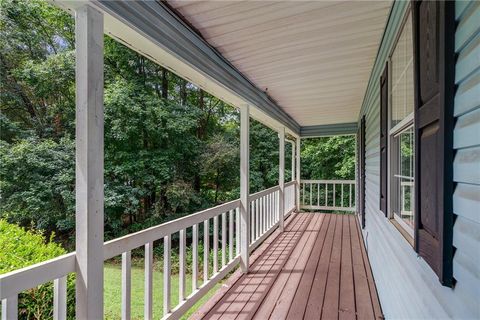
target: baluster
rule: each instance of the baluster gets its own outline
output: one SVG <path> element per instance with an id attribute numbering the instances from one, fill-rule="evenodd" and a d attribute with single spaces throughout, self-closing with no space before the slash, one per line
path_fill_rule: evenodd
<path id="1" fill-rule="evenodd" d="M 227 226 L 226 219 L 227 216 L 225 212 L 223 213 L 222 214 L 222 234 L 221 238 L 222 244 L 222 250 L 221 257 L 222 269 L 226 264 L 226 246 L 227 238 L 226 240 L 227 234 L 226 236 L 227 232 L 226 227 Z"/>
<path id="2" fill-rule="evenodd" d="M 229 227 L 228 231 L 229 235 L 229 261 L 230 263 L 233 259 L 233 243 L 234 227 L 234 223 L 233 219 L 234 217 L 233 210 L 230 210 L 229 215 Z"/>
<path id="3" fill-rule="evenodd" d="M 271 217 L 269 212 L 267 208 L 268 198 L 269 197 L 265 197 L 263 203 L 263 209 L 265 213 L 266 221 L 264 227 L 265 230 L 263 231 L 265 232 L 269 230 L 271 226 Z"/>
<path id="4" fill-rule="evenodd" d="M 279 197 L 280 195 L 279 191 L 276 191 L 273 195 L 274 200 L 273 204 L 275 207 L 275 212 L 277 219 L 277 221 L 280 221 L 280 214 Z"/>
<path id="5" fill-rule="evenodd" d="M 240 209 L 238 208 L 236 208 L 236 219 L 235 223 L 236 227 L 236 255 L 238 256 L 240 253 Z"/>
<path id="6" fill-rule="evenodd" d="M 276 191 L 278 192 L 275 192 L 275 205 L 276 209 L 275 212 L 277 215 L 276 217 L 277 221 L 280 221 L 280 206 L 278 205 L 280 202 L 280 191 Z"/>
<path id="7" fill-rule="evenodd" d="M 269 218 L 269 224 L 268 226 L 270 229 L 273 224 L 272 221 L 273 223 L 274 218 L 272 214 L 271 209 L 270 203 L 271 195 L 268 195 L 266 200 L 265 209 L 268 214 Z"/>
<path id="8" fill-rule="evenodd" d="M 333 207 L 336 207 L 336 185 L 337 184 L 333 183 Z"/>
<path id="9" fill-rule="evenodd" d="M 277 192 L 276 192 L 272 194 L 272 202 L 273 212 L 275 216 L 277 222 L 279 222 L 280 218 L 279 219 L 278 204 L 278 196 Z"/>
<path id="10" fill-rule="evenodd" d="M 260 234 L 262 235 L 265 231 L 266 217 L 266 213 L 264 209 L 265 197 L 263 197 L 260 199 L 260 203 L 261 219 Z"/>
<path id="11" fill-rule="evenodd" d="M 352 208 L 352 185 L 350 182 L 349 187 L 349 208 Z"/>
<path id="12" fill-rule="evenodd" d="M 252 243 L 256 240 L 257 236 L 258 218 L 258 199 L 256 199 L 253 203 L 253 213 L 252 211 L 253 217 L 253 221 L 251 229 L 252 241 Z"/>
<path id="13" fill-rule="evenodd" d="M 197 278 L 198 280 L 198 224 L 194 224 L 192 227 L 192 290 L 193 292 L 198 289 L 198 283 Z"/>
<path id="14" fill-rule="evenodd" d="M 130 319 L 131 315 L 131 250 L 126 252 L 122 253 L 122 299 L 121 314 L 122 320 Z"/>
<path id="15" fill-rule="evenodd" d="M 163 312 L 164 316 L 170 312 L 171 308 L 171 253 L 170 255 L 171 249 L 171 235 L 164 236 L 164 267 L 163 274 L 164 278 L 163 282 L 164 286 L 163 295 Z"/>
<path id="16" fill-rule="evenodd" d="M 254 236 L 254 202 L 253 200 L 250 204 L 250 235 L 249 243 L 253 242 Z"/>
<path id="17" fill-rule="evenodd" d="M 276 220 L 278 223 L 280 219 L 279 217 L 277 197 L 277 192 L 273 193 L 272 194 L 272 202 L 273 212 L 276 218 Z"/>
<path id="18" fill-rule="evenodd" d="M 215 216 L 214 218 L 214 222 L 213 241 L 213 274 L 216 274 L 218 271 L 218 216 Z"/>
<path id="19" fill-rule="evenodd" d="M 204 265 L 203 269 L 204 273 L 204 283 L 208 283 L 207 282 L 209 278 L 209 262 L 208 264 L 209 256 L 209 219 L 208 219 L 204 221 Z"/>
<path id="20" fill-rule="evenodd" d="M 328 205 L 328 183 L 325 183 L 325 207 L 329 206 Z"/>
<path id="21" fill-rule="evenodd" d="M 179 303 L 180 303 L 185 300 L 186 292 L 185 272 L 186 250 L 186 229 L 181 229 L 179 235 L 180 239 L 179 248 Z"/>
<path id="22" fill-rule="evenodd" d="M 270 218 L 270 226 L 268 227 L 271 227 L 274 223 L 275 218 L 272 209 L 272 194 L 269 194 L 267 198 L 266 205 L 267 205 L 266 209 L 269 214 Z"/>
<path id="23" fill-rule="evenodd" d="M 260 218 L 259 205 L 259 199 L 256 199 L 255 202 L 255 224 L 253 230 L 255 231 L 254 234 L 254 239 L 255 241 L 258 237 L 259 232 L 259 228 L 260 222 L 259 223 Z"/>
<path id="24" fill-rule="evenodd" d="M 145 271 L 144 298 L 145 302 L 144 303 L 144 318 L 147 320 L 151 320 L 153 317 L 153 258 L 153 242 L 149 242 L 145 244 Z"/>
<path id="25" fill-rule="evenodd" d="M 317 208 L 320 204 L 320 183 L 317 183 Z"/>
<path id="26" fill-rule="evenodd" d="M 2 320 L 17 320 L 18 318 L 18 297 L 19 296 L 15 295 L 2 300 Z"/>
<path id="27" fill-rule="evenodd" d="M 255 240 L 257 235 L 256 230 L 256 228 L 258 224 L 258 213 L 257 211 L 258 207 L 257 200 L 254 200 L 252 204 L 252 208 L 253 208 L 252 212 L 253 218 L 251 228 L 251 235 L 252 239 L 251 242 L 253 243 Z"/>
<path id="28" fill-rule="evenodd" d="M 54 307 L 53 316 L 54 320 L 65 320 L 67 315 L 67 309 L 66 311 L 67 303 L 67 275 L 62 277 L 54 280 Z"/>
<path id="29" fill-rule="evenodd" d="M 259 235 L 260 235 L 261 219 L 261 202 L 260 198 L 258 199 L 256 199 L 256 214 L 257 218 L 256 222 L 256 226 L 255 231 L 256 229 L 256 235 L 255 240 L 258 239 Z"/>
<path id="30" fill-rule="evenodd" d="M 343 200 L 344 196 L 344 185 L 342 182 L 341 187 L 341 207 L 343 207 L 344 199 Z"/>
<path id="31" fill-rule="evenodd" d="M 274 217 L 275 223 L 277 223 L 279 219 L 278 220 L 278 215 L 276 214 L 275 201 L 275 195 L 273 192 L 270 196 L 270 210 L 273 217 Z"/>
<path id="32" fill-rule="evenodd" d="M 313 205 L 312 199 L 312 195 L 313 191 L 312 183 L 310 183 L 310 205 Z"/>
<path id="33" fill-rule="evenodd" d="M 305 205 L 305 187 L 306 183 L 302 183 L 302 191 L 303 189 L 302 196 L 302 204 Z"/>

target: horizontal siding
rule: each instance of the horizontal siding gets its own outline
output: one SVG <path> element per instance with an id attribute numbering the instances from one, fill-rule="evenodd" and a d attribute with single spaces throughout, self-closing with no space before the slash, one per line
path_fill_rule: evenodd
<path id="1" fill-rule="evenodd" d="M 453 209 L 456 214 L 463 217 L 473 221 L 476 223 L 480 224 L 480 186 L 476 185 L 463 183 L 459 183 L 456 187 L 454 192 L 453 199 Z"/>
<path id="2" fill-rule="evenodd" d="M 480 296 L 480 30 L 480 3 L 469 1 L 456 1 L 456 15 L 458 22 L 455 46 L 458 56 L 455 81 L 458 86 L 456 92 L 454 113 L 457 118 L 454 131 L 454 147 L 456 151 L 454 163 L 454 178 L 456 185 L 453 197 L 453 208 L 457 216 L 454 227 L 453 244 L 456 249 L 454 259 L 453 267 L 456 284 L 453 289 L 441 286 L 436 275 L 422 258 L 418 257 L 414 250 L 398 231 L 379 210 L 379 176 L 380 172 L 379 141 L 379 83 L 380 75 L 406 9 L 406 2 L 396 1 L 394 6 L 372 74 L 362 107 L 362 115 L 366 114 L 366 225 L 364 236 L 383 311 L 387 318 L 424 319 L 439 318 L 480 319 L 480 305 L 478 300 Z"/>
<path id="3" fill-rule="evenodd" d="M 457 118 L 454 133 L 454 147 L 457 151 L 454 160 L 454 180 L 456 184 L 453 201 L 454 211 L 457 216 L 454 227 L 453 244 L 456 249 L 453 265 L 453 274 L 458 284 L 456 288 L 460 290 L 469 308 L 476 317 L 480 319 L 480 308 L 479 304 L 480 294 L 480 2 L 472 2 L 465 6 L 462 2 L 456 5 L 458 21 L 455 46 L 458 58 L 456 66 L 455 80 L 458 87 L 455 99 L 454 113 Z"/>

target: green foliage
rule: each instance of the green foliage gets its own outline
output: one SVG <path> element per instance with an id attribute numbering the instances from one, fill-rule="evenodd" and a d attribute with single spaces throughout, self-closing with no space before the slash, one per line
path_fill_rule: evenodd
<path id="1" fill-rule="evenodd" d="M 40 139 L 33 137 L 29 139 L 10 144 L 0 140 L 0 186 L 2 198 L 0 206 L 3 218 L 28 226 L 31 221 L 35 221 L 35 227 L 49 231 L 57 230 L 62 231 L 71 230 L 74 225 L 75 204 L 74 193 L 74 141 L 66 137 L 57 142 L 51 139 Z"/>
<path id="2" fill-rule="evenodd" d="M 253 193 L 277 185 L 278 181 L 279 145 L 278 133 L 256 121 L 251 121 L 250 138 L 250 192 Z"/>
<path id="3" fill-rule="evenodd" d="M 15 270 L 59 256 L 66 253 L 64 249 L 53 241 L 54 233 L 47 242 L 42 232 L 38 231 L 28 231 L 16 225 L 10 224 L 5 221 L 0 219 L 0 254 L 0 274 Z M 37 287 L 23 292 L 19 296 L 19 315 L 21 319 L 43 319 L 51 317 L 53 313 L 53 284 L 49 283 Z M 68 277 L 67 284 L 67 293 L 68 297 L 67 304 L 69 307 L 68 312 L 69 318 L 74 318 L 74 302 L 75 296 L 74 281 L 74 275 Z"/>
<path id="4" fill-rule="evenodd" d="M 302 179 L 355 179 L 355 136 L 335 136 L 333 137 L 326 137 L 302 140 L 301 165 L 301 169 Z"/>

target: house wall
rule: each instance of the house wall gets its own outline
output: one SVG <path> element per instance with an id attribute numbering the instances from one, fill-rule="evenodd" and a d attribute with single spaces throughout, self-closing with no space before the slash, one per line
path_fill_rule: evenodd
<path id="1" fill-rule="evenodd" d="M 441 286 L 437 276 L 422 258 L 418 257 L 413 248 L 379 209 L 379 180 L 380 164 L 379 147 L 380 75 L 408 7 L 408 2 L 396 1 L 393 5 L 390 17 L 371 77 L 362 107 L 362 115 L 366 113 L 366 226 L 363 233 L 385 318 L 406 318 L 410 319 L 429 318 L 451 318 L 480 319 L 480 2 L 470 1 L 456 1 L 456 17 L 458 24 L 455 39 L 455 46 L 458 56 L 456 67 L 456 82 L 458 86 L 454 106 L 456 121 L 454 132 L 454 147 L 456 151 L 454 163 L 454 171 L 455 191 L 453 197 L 454 212 L 456 216 L 453 238 L 453 244 L 456 248 L 453 264 L 453 272 L 456 283 L 453 289 Z"/>

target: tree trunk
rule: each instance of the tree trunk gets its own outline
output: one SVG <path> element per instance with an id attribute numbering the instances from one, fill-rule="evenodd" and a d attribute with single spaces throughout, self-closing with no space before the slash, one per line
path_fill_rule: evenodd
<path id="1" fill-rule="evenodd" d="M 182 79 L 181 81 L 180 88 L 180 97 L 181 103 L 184 107 L 187 103 L 187 91 L 186 89 L 187 81 Z"/>
<path id="2" fill-rule="evenodd" d="M 198 96 L 198 106 L 201 111 L 202 111 L 202 115 L 199 117 L 197 131 L 197 137 L 201 140 L 203 140 L 205 137 L 205 127 L 204 129 L 205 124 L 203 118 L 203 112 L 205 108 L 204 97 L 204 93 L 202 89 L 200 89 Z"/>
<path id="3" fill-rule="evenodd" d="M 218 199 L 219 183 L 219 174 L 218 170 L 217 170 L 215 182 L 215 192 L 214 203 L 217 204 Z"/>
<path id="4" fill-rule="evenodd" d="M 166 69 L 162 68 L 162 98 L 164 99 L 168 99 L 168 72 Z"/>

